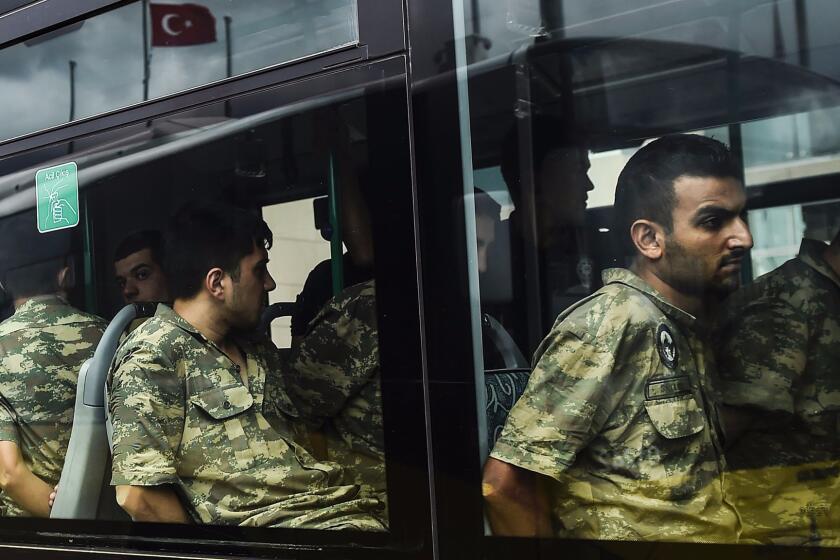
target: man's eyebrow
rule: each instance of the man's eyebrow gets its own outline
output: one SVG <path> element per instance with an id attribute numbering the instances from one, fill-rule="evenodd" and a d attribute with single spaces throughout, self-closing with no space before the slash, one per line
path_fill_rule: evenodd
<path id="1" fill-rule="evenodd" d="M 139 263 L 130 269 L 129 273 L 133 273 L 135 272 L 141 268 L 146 267 L 150 267 L 150 265 L 146 263 Z"/>
<path id="2" fill-rule="evenodd" d="M 726 217 L 740 215 L 742 211 L 742 209 L 735 210 L 721 206 L 711 204 L 700 208 L 695 212 L 694 217 L 696 219 L 700 219 L 711 216 L 722 217 Z"/>

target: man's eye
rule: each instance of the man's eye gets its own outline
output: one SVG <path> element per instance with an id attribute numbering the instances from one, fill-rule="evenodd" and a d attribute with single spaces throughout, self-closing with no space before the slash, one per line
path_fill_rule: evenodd
<path id="1" fill-rule="evenodd" d="M 701 226 L 707 229 L 718 229 L 721 225 L 721 219 L 715 217 L 705 219 L 701 222 Z"/>
<path id="2" fill-rule="evenodd" d="M 148 279 L 150 275 L 150 271 L 147 269 L 141 269 L 141 270 L 136 271 L 135 278 L 140 281 Z"/>

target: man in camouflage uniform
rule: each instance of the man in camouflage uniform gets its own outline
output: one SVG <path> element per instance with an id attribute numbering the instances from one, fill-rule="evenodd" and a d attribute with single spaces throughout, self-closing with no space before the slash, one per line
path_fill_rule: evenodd
<path id="1" fill-rule="evenodd" d="M 739 167 L 725 146 L 711 139 L 690 135 L 667 136 L 639 149 L 619 176 L 615 205 L 623 243 L 635 253 L 631 269 L 610 269 L 603 273 L 604 287 L 562 313 L 535 355 L 535 365 L 525 393 L 511 411 L 505 427 L 485 467 L 484 490 L 490 523 L 497 534 L 556 536 L 597 539 L 732 542 L 737 538 L 737 519 L 723 492 L 723 464 L 717 405 L 700 318 L 712 299 L 736 286 L 740 258 L 753 242 L 741 215 L 747 197 L 738 178 Z"/>
<path id="2" fill-rule="evenodd" d="M 305 334 L 293 349 L 284 375 L 289 396 L 311 429 L 320 429 L 325 434 L 327 458 L 344 466 L 365 492 L 375 496 L 384 503 L 386 499 L 386 488 L 376 306 L 374 280 L 347 288 L 329 301 L 309 325 Z"/>
<path id="3" fill-rule="evenodd" d="M 772 543 L 838 545 L 840 535 L 840 232 L 830 244 L 804 239 L 798 256 L 733 295 L 728 302 L 720 334 L 719 360 L 724 400 L 747 424 L 729 426 L 729 440 L 741 435 L 727 455 L 734 471 L 729 478 L 744 524 L 744 538 Z"/>
<path id="4" fill-rule="evenodd" d="M 110 392 L 109 407 L 113 425 L 113 478 L 119 503 L 136 520 L 329 529 L 382 530 L 380 501 L 361 494 L 359 486 L 346 481 L 345 471 L 336 463 L 318 461 L 294 441 L 298 412 L 285 394 L 276 349 L 236 334 L 252 331 L 258 325 L 266 293 L 276 287 L 266 267 L 272 235 L 263 221 L 244 211 L 214 203 L 184 207 L 174 219 L 166 241 L 167 276 L 174 301 L 173 309 L 159 304 L 157 315 L 132 332 L 119 349 L 109 381 Z"/>
<path id="5" fill-rule="evenodd" d="M 5 286 L 14 299 L 15 313 L 0 325 L 0 487 L 0 516 L 49 516 L 48 496 L 59 481 L 71 433 L 78 375 L 83 362 L 92 357 L 106 324 L 99 318 L 77 310 L 68 303 L 66 291 L 70 278 L 70 269 L 65 265 L 65 256 L 53 257 L 40 262 L 28 263 L 7 273 Z M 28 252 L 40 253 L 28 243 Z"/>

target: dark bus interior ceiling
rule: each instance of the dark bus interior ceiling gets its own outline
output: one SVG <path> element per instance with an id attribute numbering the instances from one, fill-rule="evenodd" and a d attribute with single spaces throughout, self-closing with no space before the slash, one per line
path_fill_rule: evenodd
<path id="1" fill-rule="evenodd" d="M 535 114 L 559 118 L 587 133 L 590 148 L 595 151 L 638 145 L 641 140 L 676 131 L 695 130 L 836 106 L 840 97 L 840 85 L 836 80 L 781 61 L 744 55 L 728 50 L 680 43 L 638 39 L 609 40 L 594 38 L 542 42 L 521 54 L 522 60 L 488 61 L 472 72 L 470 79 L 474 157 L 477 168 L 493 165 L 504 136 L 514 123 L 510 106 L 517 100 L 516 65 L 522 63 L 528 74 L 519 79 L 528 79 L 528 106 Z"/>

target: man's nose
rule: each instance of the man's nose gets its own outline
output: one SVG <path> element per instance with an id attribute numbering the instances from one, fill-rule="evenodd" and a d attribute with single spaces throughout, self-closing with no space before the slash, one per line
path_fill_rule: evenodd
<path id="1" fill-rule="evenodd" d="M 123 288 L 122 293 L 125 300 L 129 302 L 136 298 L 139 292 L 136 287 L 133 283 L 127 282 Z"/>
<path id="2" fill-rule="evenodd" d="M 268 292 L 273 291 L 276 287 L 276 283 L 271 275 L 267 273 L 266 275 L 266 279 L 264 283 L 264 288 L 266 292 Z"/>
<path id="3" fill-rule="evenodd" d="M 739 248 L 745 250 L 750 250 L 753 246 L 753 238 L 748 225 L 744 218 L 738 217 L 735 223 L 735 230 L 730 238 L 730 248 Z"/>

